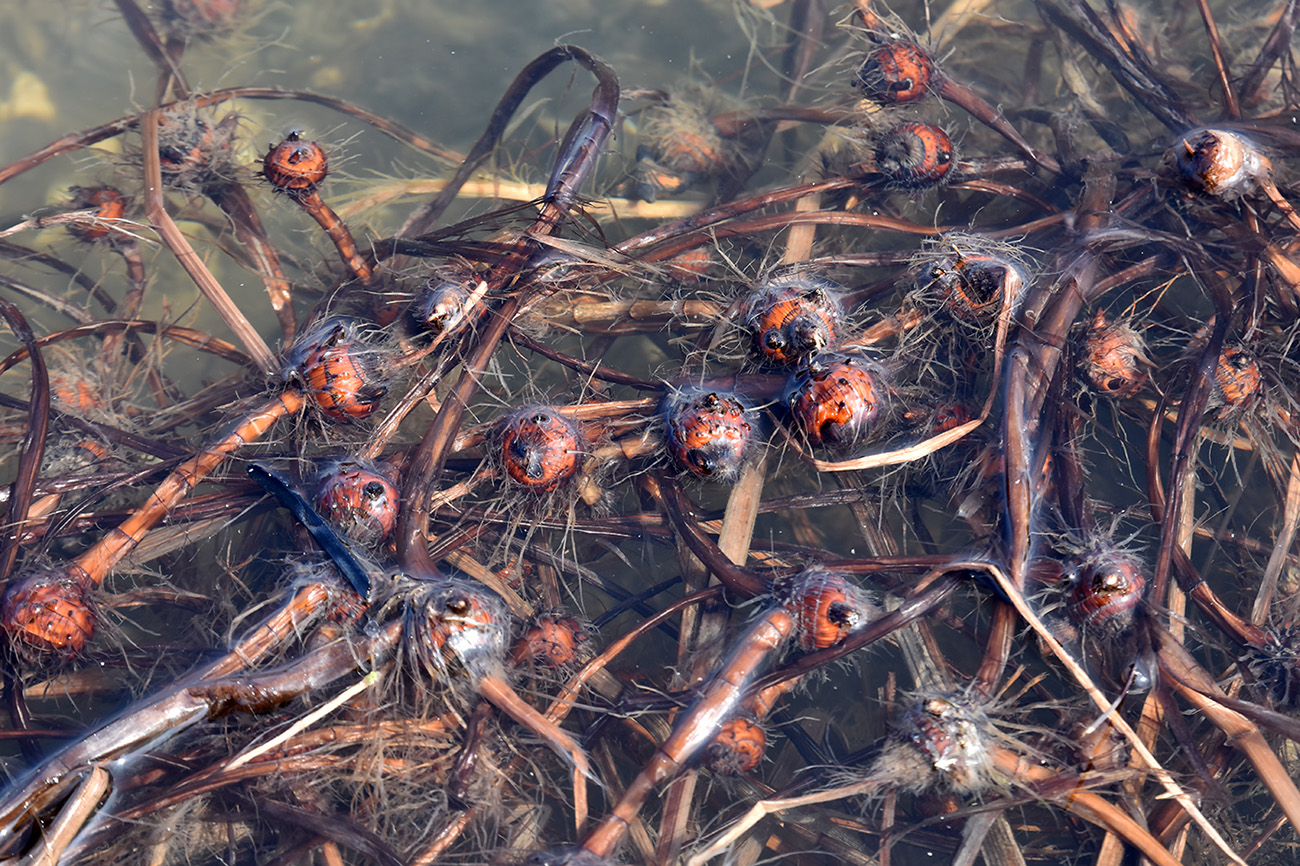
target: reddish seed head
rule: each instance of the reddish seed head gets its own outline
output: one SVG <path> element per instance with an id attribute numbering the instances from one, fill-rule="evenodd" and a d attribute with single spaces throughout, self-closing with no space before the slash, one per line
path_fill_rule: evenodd
<path id="1" fill-rule="evenodd" d="M 204 186 L 221 176 L 228 166 L 239 115 L 231 114 L 214 123 L 211 112 L 184 104 L 159 115 L 159 154 L 161 170 L 165 179 L 181 186 Z"/>
<path id="2" fill-rule="evenodd" d="M 313 505 L 322 516 L 348 537 L 366 544 L 375 544 L 386 540 L 396 526 L 399 512 L 400 492 L 388 473 L 382 468 L 365 462 L 346 460 L 329 463 L 318 474 L 314 486 Z"/>
<path id="3" fill-rule="evenodd" d="M 906 41 L 896 41 L 880 45 L 869 54 L 857 73 L 854 85 L 863 91 L 866 97 L 878 103 L 890 104 L 911 102 L 919 99 L 928 93 L 934 74 L 933 63 L 926 52 L 914 43 Z"/>
<path id="4" fill-rule="evenodd" d="M 678 467 L 696 477 L 725 482 L 734 480 L 752 452 L 756 439 L 754 426 L 750 420 L 750 411 L 736 395 L 713 392 L 683 391 L 669 396 L 665 402 L 664 411 L 667 424 L 666 443 L 669 451 Z"/>
<path id="5" fill-rule="evenodd" d="M 1254 145 L 1237 133 L 1213 129 L 1200 129 L 1188 133 L 1172 150 L 1172 155 L 1186 182 L 1197 190 L 1213 196 L 1232 198 L 1254 193 L 1260 178 L 1266 176 L 1270 167 L 1267 160 Z"/>
<path id="6" fill-rule="evenodd" d="M 774 364 L 791 365 L 799 363 L 830 347 L 835 341 L 842 314 L 838 299 L 829 284 L 801 278 L 795 278 L 770 282 L 756 290 L 747 305 L 745 323 L 753 338 L 755 350 L 766 360 Z"/>
<path id="7" fill-rule="evenodd" d="M 70 207 L 80 210 L 96 208 L 95 217 L 102 220 L 121 220 L 125 215 L 128 199 L 118 190 L 111 187 L 75 187 L 71 189 L 72 196 Z M 110 236 L 112 232 L 107 228 L 91 224 L 68 225 L 69 231 L 82 241 L 90 242 L 100 240 Z"/>
<path id="8" fill-rule="evenodd" d="M 796 425 L 812 445 L 851 446 L 866 439 L 873 433 L 886 405 L 885 387 L 880 373 L 856 356 L 840 355 L 817 359 L 792 377 L 786 401 Z"/>
<path id="9" fill-rule="evenodd" d="M 89 465 L 93 466 L 108 459 L 110 455 L 109 451 L 99 443 L 91 439 L 84 439 L 77 442 L 74 446 L 77 450 L 77 456 Z"/>
<path id="10" fill-rule="evenodd" d="M 475 681 L 498 668 L 504 658 L 506 639 L 510 624 L 505 606 L 499 597 L 487 590 L 459 580 L 443 579 L 425 585 L 411 595 L 406 612 L 407 638 L 424 667 L 433 675 L 455 674 L 468 676 Z"/>
<path id="11" fill-rule="evenodd" d="M 89 580 L 70 574 L 66 569 L 42 568 L 32 573 L 15 578 L 6 589 L 0 604 L 0 624 L 12 644 L 19 652 L 50 653 L 71 657 L 82 652 L 95 631 L 96 611 L 89 598 L 91 586 Z"/>
<path id="12" fill-rule="evenodd" d="M 683 282 L 697 282 L 705 277 L 713 263 L 713 258 L 707 250 L 702 248 L 697 248 L 692 250 L 688 250 L 663 262 L 663 267 L 674 278 Z"/>
<path id="13" fill-rule="evenodd" d="M 867 592 L 841 575 L 813 568 L 794 577 L 784 593 L 785 606 L 795 619 L 796 634 L 800 648 L 806 651 L 824 649 L 834 646 L 878 616 L 879 610 Z"/>
<path id="14" fill-rule="evenodd" d="M 591 655 L 590 643 L 591 635 L 586 625 L 574 617 L 556 613 L 544 613 L 538 615 L 521 637 L 512 654 L 515 663 L 530 662 L 557 669 L 584 663 Z"/>
<path id="15" fill-rule="evenodd" d="M 650 146 L 655 161 L 673 171 L 681 173 L 711 173 L 724 161 L 722 140 L 716 128 L 700 110 L 684 113 L 679 112 L 673 123 L 666 123 L 659 138 Z"/>
<path id="16" fill-rule="evenodd" d="M 928 775 L 904 774 L 888 781 L 900 789 L 917 793 L 934 789 L 949 789 L 961 793 L 974 793 L 987 789 L 991 783 L 992 768 L 981 728 L 982 713 L 960 698 L 928 697 L 919 701 L 898 721 L 891 739 L 894 744 L 909 746 L 919 754 L 932 772 Z M 882 760 L 888 754 L 882 751 Z"/>
<path id="17" fill-rule="evenodd" d="M 1109 323 L 1103 311 L 1098 309 L 1085 337 L 1084 371 L 1090 384 L 1099 392 L 1119 398 L 1132 398 L 1144 388 L 1148 380 L 1147 367 L 1151 366 L 1146 353 L 1146 345 L 1140 334 L 1123 322 Z"/>
<path id="18" fill-rule="evenodd" d="M 524 488 L 539 493 L 551 492 L 576 474 L 582 455 L 581 435 L 577 425 L 552 409 L 545 407 L 532 407 L 512 413 L 503 421 L 498 438 L 497 450 L 502 464 L 509 477 Z"/>
<path id="19" fill-rule="evenodd" d="M 51 394 L 55 403 L 61 410 L 83 415 L 104 409 L 105 405 L 99 388 L 85 378 L 75 373 L 55 374 L 50 379 Z"/>
<path id="20" fill-rule="evenodd" d="M 725 172 L 729 164 L 728 150 L 719 131 L 701 106 L 692 101 L 674 99 L 646 110 L 641 121 L 646 141 L 637 149 L 637 162 L 633 170 L 633 183 L 636 195 L 646 201 L 653 201 L 661 194 L 677 194 L 699 180 Z"/>
<path id="21" fill-rule="evenodd" d="M 1130 556 L 1111 548 L 1091 554 L 1073 574 L 1066 610 L 1070 621 L 1086 634 L 1108 638 L 1117 637 L 1130 629 L 1144 596 L 1145 580 L 1140 563 Z"/>
<path id="22" fill-rule="evenodd" d="M 316 142 L 303 142 L 297 132 L 291 132 L 281 143 L 270 148 L 263 161 L 263 175 L 277 191 L 289 193 L 310 193 L 325 180 L 328 170 L 328 162 L 326 154 Z"/>
<path id="23" fill-rule="evenodd" d="M 412 302 L 410 312 L 413 323 L 421 329 L 435 335 L 456 327 L 464 321 L 470 297 L 470 288 L 476 281 L 469 272 L 452 271 L 430 279 Z"/>
<path id="24" fill-rule="evenodd" d="M 303 369 L 303 382 L 323 413 L 332 419 L 346 422 L 365 419 L 377 409 L 387 392 L 387 386 L 376 382 L 377 375 L 368 351 L 356 343 L 343 343 L 326 347 L 309 356 Z"/>
<path id="25" fill-rule="evenodd" d="M 969 407 L 961 403 L 949 403 L 940 406 L 934 410 L 929 427 L 929 435 L 936 435 L 956 428 L 973 420 L 972 414 Z"/>
<path id="26" fill-rule="evenodd" d="M 331 318 L 302 337 L 288 353 L 288 378 L 299 383 L 312 398 L 323 414 L 334 420 L 348 422 L 367 418 L 377 409 L 388 390 L 378 366 L 376 353 L 355 336 L 355 325 L 347 320 Z"/>
<path id="27" fill-rule="evenodd" d="M 1215 371 L 1215 394 L 1222 404 L 1221 413 L 1247 407 L 1254 402 L 1260 393 L 1262 377 L 1258 362 L 1248 351 L 1239 347 L 1229 347 L 1224 349 L 1218 360 Z"/>
<path id="28" fill-rule="evenodd" d="M 704 756 L 704 765 L 713 772 L 721 775 L 738 776 L 753 772 L 762 761 L 766 747 L 766 735 L 762 727 L 751 720 L 740 717 L 733 717 L 722 724 L 706 748 Z"/>
<path id="29" fill-rule="evenodd" d="M 940 127 L 926 123 L 913 121 L 901 124 L 883 135 L 876 144 L 875 160 L 878 171 L 892 183 L 902 188 L 919 191 L 938 185 L 949 173 L 955 161 L 955 152 L 951 139 Z"/>
<path id="30" fill-rule="evenodd" d="M 634 190 L 636 198 L 646 202 L 655 202 L 660 195 L 676 195 L 689 188 L 698 179 L 693 173 L 675 171 L 658 164 L 649 155 L 641 155 L 638 160 L 633 176 L 635 185 Z"/>
<path id="31" fill-rule="evenodd" d="M 1013 297 L 1024 284 L 1024 278 L 1017 267 L 995 256 L 976 253 L 965 254 L 953 253 L 932 262 L 923 272 L 923 278 L 929 281 L 923 293 L 936 299 L 936 305 L 941 306 L 959 320 L 967 322 L 985 322 L 993 318 L 1001 308 L 1008 280 L 1013 281 L 1012 290 Z"/>
<path id="32" fill-rule="evenodd" d="M 200 36 L 214 36 L 228 33 L 238 28 L 247 16 L 252 4 L 251 0 L 166 0 L 165 7 L 169 18 L 182 25 L 189 34 Z"/>

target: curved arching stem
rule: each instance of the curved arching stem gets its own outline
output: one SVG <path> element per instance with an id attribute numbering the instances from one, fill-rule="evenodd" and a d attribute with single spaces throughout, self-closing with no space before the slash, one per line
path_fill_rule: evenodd
<path id="1" fill-rule="evenodd" d="M 460 378 L 435 417 L 412 458 L 402 493 L 404 504 L 396 533 L 399 563 L 413 574 L 437 574 L 427 548 L 427 506 L 454 440 L 454 436 L 496 348 L 518 311 L 553 290 L 555 285 L 520 277 L 520 272 L 543 248 L 533 238 L 547 236 L 558 230 L 576 200 L 579 187 L 592 168 L 612 128 L 619 97 L 619 84 L 613 69 L 600 58 L 575 46 L 560 46 L 541 55 L 522 71 L 496 108 L 488 128 L 457 174 L 461 184 L 496 142 L 509 118 L 529 90 L 544 76 L 564 62 L 574 61 L 593 73 L 599 82 L 588 109 L 576 120 L 562 146 L 539 215 L 513 251 L 496 264 L 486 277 L 488 297 L 513 283 L 513 293 L 482 315 L 477 327 L 466 328 L 468 357 Z M 459 185 L 454 178 L 442 192 L 453 197 Z M 437 199 L 426 211 L 434 218 L 440 213 Z"/>
<path id="2" fill-rule="evenodd" d="M 561 45 L 544 53 L 530 63 L 518 74 L 496 106 L 484 132 L 439 195 L 409 218 L 398 231 L 397 237 L 415 237 L 427 231 L 454 200 L 465 183 L 497 146 L 510 121 L 531 89 L 562 63 L 575 61 L 596 75 L 598 87 L 586 112 L 574 123 L 564 141 L 547 189 L 546 201 L 554 201 L 557 193 L 563 196 L 562 206 L 566 208 L 571 204 L 582 181 L 590 170 L 612 126 L 616 115 L 620 91 L 617 77 L 612 68 L 597 56 L 575 46 Z"/>
<path id="3" fill-rule="evenodd" d="M 6 300 L 0 299 L 0 313 L 23 344 L 30 359 L 32 368 L 31 397 L 28 407 L 28 418 L 6 521 L 12 529 L 12 536 L 7 535 L 0 550 L 0 581 L 8 578 L 16 561 L 23 528 L 32 499 L 35 483 L 42 462 L 50 416 L 50 389 L 48 371 L 34 335 L 26 320 L 17 308 Z"/>

